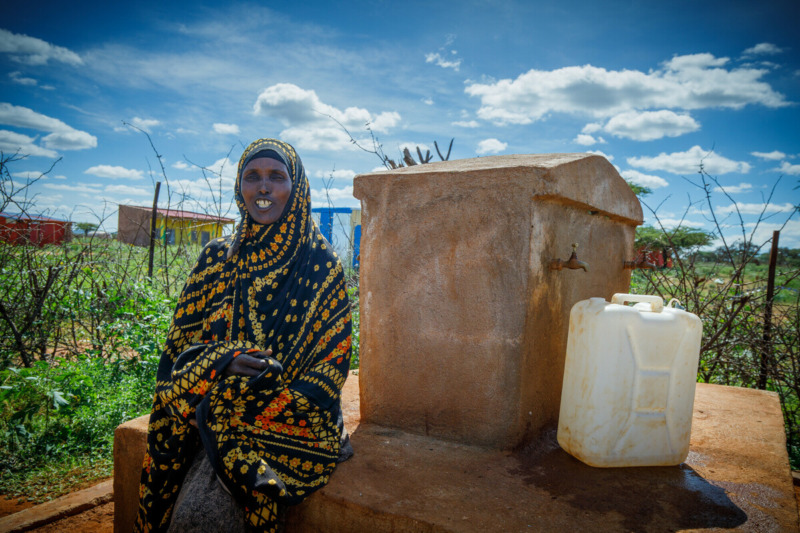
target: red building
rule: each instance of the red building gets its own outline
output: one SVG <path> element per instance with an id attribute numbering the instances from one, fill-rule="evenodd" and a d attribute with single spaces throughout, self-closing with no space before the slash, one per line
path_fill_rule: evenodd
<path id="1" fill-rule="evenodd" d="M 0 241 L 17 245 L 24 244 L 33 244 L 41 247 L 47 244 L 61 244 L 72 240 L 71 222 L 35 215 L 0 213 Z"/>
<path id="2" fill-rule="evenodd" d="M 637 261 L 642 258 L 647 262 L 658 268 L 665 268 L 663 267 L 671 268 L 673 265 L 672 257 L 667 253 L 665 257 L 665 250 L 649 250 L 646 248 L 640 248 L 637 252 Z"/>

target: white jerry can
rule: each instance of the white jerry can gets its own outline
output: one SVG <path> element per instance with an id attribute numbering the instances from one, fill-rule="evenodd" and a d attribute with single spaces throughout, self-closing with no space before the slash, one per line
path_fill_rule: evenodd
<path id="1" fill-rule="evenodd" d="M 661 297 L 615 293 L 610 304 L 600 297 L 577 302 L 571 311 L 557 438 L 563 449 L 586 464 L 601 467 L 677 465 L 685 460 L 688 454 L 699 352 L 702 335 L 702 323 L 697 316 L 674 307 L 664 307 Z M 632 308 L 624 302 L 639 302 Z"/>

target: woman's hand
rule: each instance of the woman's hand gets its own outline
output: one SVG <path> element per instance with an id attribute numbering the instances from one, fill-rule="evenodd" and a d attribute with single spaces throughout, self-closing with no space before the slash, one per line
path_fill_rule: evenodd
<path id="1" fill-rule="evenodd" d="M 249 377 L 254 377 L 258 375 L 267 368 L 270 364 L 266 358 L 272 356 L 272 349 L 264 351 L 252 350 L 237 356 L 231 361 L 222 374 L 226 377 L 233 375 L 239 375 Z"/>

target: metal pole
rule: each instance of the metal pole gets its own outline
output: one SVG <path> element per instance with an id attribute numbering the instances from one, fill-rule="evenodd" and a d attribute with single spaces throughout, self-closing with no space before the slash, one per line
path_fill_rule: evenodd
<path id="1" fill-rule="evenodd" d="M 148 277 L 152 278 L 154 259 L 154 250 L 156 230 L 157 212 L 157 205 L 161 183 L 159 180 L 156 185 L 153 203 L 150 233 L 149 252 L 148 273 Z"/>
<path id="2" fill-rule="evenodd" d="M 762 340 L 762 350 L 761 354 L 759 376 L 757 386 L 758 389 L 766 390 L 767 381 L 768 361 L 771 351 L 770 347 L 773 303 L 775 279 L 779 237 L 780 231 L 773 231 L 772 244 L 769 261 L 766 301 L 764 316 L 764 328 Z"/>

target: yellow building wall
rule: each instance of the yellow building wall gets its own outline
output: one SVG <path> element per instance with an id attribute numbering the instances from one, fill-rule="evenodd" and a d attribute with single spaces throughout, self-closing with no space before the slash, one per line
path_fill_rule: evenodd
<path id="1" fill-rule="evenodd" d="M 203 236 L 203 232 L 208 232 L 208 241 L 223 235 L 224 224 L 217 222 L 209 222 L 159 217 L 157 221 L 157 229 L 160 240 L 164 244 L 179 244 L 201 243 Z M 171 238 L 170 231 L 175 237 Z"/>

